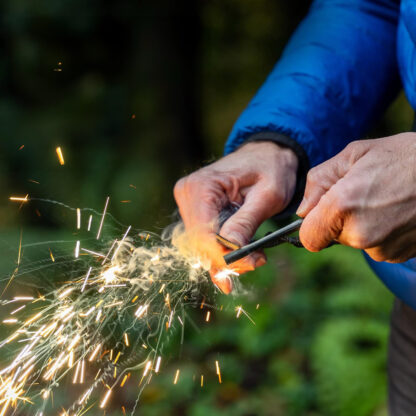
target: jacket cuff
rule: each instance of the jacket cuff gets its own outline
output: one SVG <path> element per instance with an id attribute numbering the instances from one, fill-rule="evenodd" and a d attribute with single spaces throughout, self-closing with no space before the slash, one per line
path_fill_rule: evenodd
<path id="1" fill-rule="evenodd" d="M 283 147 L 289 148 L 295 153 L 298 158 L 298 164 L 296 186 L 292 199 L 286 208 L 280 213 L 273 217 L 278 220 L 286 218 L 295 213 L 303 197 L 306 183 L 306 177 L 310 167 L 309 159 L 305 151 L 301 145 L 290 137 L 286 135 L 271 131 L 262 131 L 249 136 L 244 140 L 244 144 L 257 141 L 271 141 Z"/>

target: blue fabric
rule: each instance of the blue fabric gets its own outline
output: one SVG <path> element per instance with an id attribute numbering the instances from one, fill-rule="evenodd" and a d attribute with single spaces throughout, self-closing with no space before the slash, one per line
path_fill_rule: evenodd
<path id="1" fill-rule="evenodd" d="M 401 80 L 410 104 L 416 109 L 416 0 L 315 0 L 308 14 L 291 38 L 280 59 L 263 85 L 236 122 L 226 144 L 225 153 L 233 151 L 254 133 L 269 131 L 285 134 L 300 144 L 308 155 L 312 167 L 332 157 L 350 142 L 361 138 L 376 119 L 380 116 L 399 90 Z M 412 307 L 416 308 L 416 260 L 402 264 L 370 263 L 374 270 L 393 292 Z"/>

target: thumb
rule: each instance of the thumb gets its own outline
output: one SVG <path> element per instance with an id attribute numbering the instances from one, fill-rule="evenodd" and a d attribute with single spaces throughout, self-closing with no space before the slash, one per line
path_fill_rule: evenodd
<path id="1" fill-rule="evenodd" d="M 339 185 L 336 185 L 320 199 L 317 204 L 304 219 L 299 232 L 300 239 L 306 249 L 313 252 L 319 251 L 326 247 L 332 242 L 339 237 L 343 229 L 345 220 L 346 212 L 342 207 L 342 190 L 337 189 Z"/>
<path id="2" fill-rule="evenodd" d="M 277 190 L 271 190 L 261 183 L 257 183 L 247 194 L 243 204 L 240 209 L 225 222 L 220 231 L 221 235 L 229 240 L 238 244 L 241 246 L 247 244 L 251 239 L 258 228 L 263 222 L 281 210 L 284 204 L 284 199 L 278 195 Z"/>

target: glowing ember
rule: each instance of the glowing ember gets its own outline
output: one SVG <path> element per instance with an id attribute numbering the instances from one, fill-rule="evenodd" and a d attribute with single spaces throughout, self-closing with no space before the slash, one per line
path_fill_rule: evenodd
<path id="1" fill-rule="evenodd" d="M 57 147 L 56 150 L 56 151 L 60 165 L 64 165 L 65 163 L 63 153 L 61 147 Z"/>

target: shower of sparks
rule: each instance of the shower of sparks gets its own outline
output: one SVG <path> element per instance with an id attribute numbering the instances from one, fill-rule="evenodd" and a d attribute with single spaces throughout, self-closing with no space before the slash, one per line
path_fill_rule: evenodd
<path id="1" fill-rule="evenodd" d="M 84 387 L 77 397 L 68 398 L 69 403 L 59 407 L 66 415 L 97 414 L 97 407 L 104 409 L 111 405 L 111 397 L 136 373 L 139 396 L 154 374 L 161 372 L 163 348 L 173 331 L 185 325 L 184 306 L 190 305 L 204 309 L 205 299 L 200 299 L 201 284 L 209 281 L 208 266 L 199 258 L 184 254 L 174 244 L 147 233 L 138 233 L 127 227 L 120 238 L 109 241 L 100 240 L 109 202 L 108 197 L 102 212 L 96 239 L 86 241 L 87 247 L 81 247 L 81 240 L 76 241 L 72 257 L 77 259 L 75 271 L 57 288 L 46 293 L 28 297 L 26 293 L 1 301 L 0 305 L 16 304 L 2 322 L 8 327 L 8 336 L 0 341 L 0 350 L 7 347 L 15 352 L 0 365 L 0 416 L 5 416 L 10 411 L 19 414 L 29 406 L 35 407 L 35 416 L 47 415 L 54 406 L 54 391 L 63 391 L 66 380 Z M 91 228 L 92 216 L 81 224 L 81 210 L 77 209 L 76 229 Z M 61 267 L 62 256 L 55 258 L 48 246 L 46 254 L 52 259 L 54 267 Z M 230 269 L 220 271 L 220 278 L 229 279 L 238 274 Z M 181 369 L 177 369 L 172 382 L 177 385 Z M 218 379 L 221 384 L 220 368 L 217 360 L 216 368 Z M 211 313 L 208 309 L 204 319 L 209 322 Z"/>
<path id="2" fill-rule="evenodd" d="M 57 147 L 56 150 L 56 151 L 60 165 L 64 165 L 65 163 L 64 157 L 63 154 L 61 147 Z"/>

